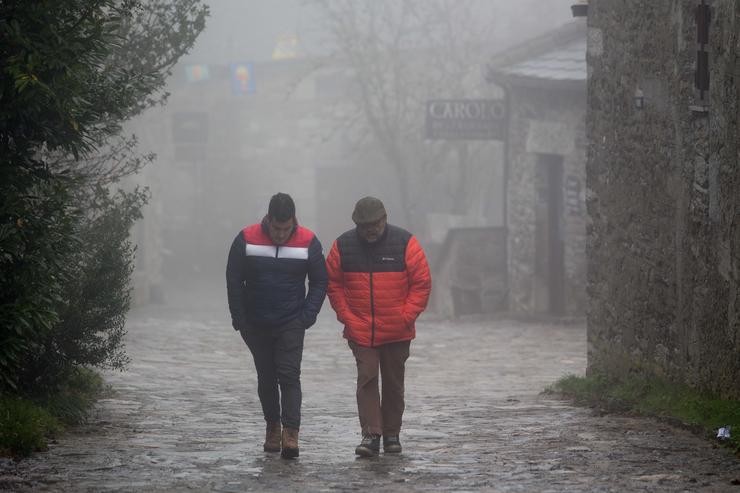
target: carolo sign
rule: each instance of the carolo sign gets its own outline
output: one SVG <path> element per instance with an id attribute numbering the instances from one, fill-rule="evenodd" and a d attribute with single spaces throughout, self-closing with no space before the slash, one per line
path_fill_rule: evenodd
<path id="1" fill-rule="evenodd" d="M 468 100 L 432 100 L 427 102 L 426 121 L 426 138 L 431 139 L 438 139 L 503 140 L 505 133 L 506 108 L 503 100 L 487 100 L 472 99 Z"/>

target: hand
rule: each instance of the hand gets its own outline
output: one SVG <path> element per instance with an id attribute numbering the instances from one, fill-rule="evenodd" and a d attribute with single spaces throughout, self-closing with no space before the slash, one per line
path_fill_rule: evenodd
<path id="1" fill-rule="evenodd" d="M 281 330 L 305 330 L 306 328 L 305 324 L 302 321 L 300 316 L 289 321 L 280 327 Z"/>

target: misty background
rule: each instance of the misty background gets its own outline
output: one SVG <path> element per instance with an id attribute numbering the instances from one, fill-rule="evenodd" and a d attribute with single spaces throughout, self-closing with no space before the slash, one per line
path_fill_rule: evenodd
<path id="1" fill-rule="evenodd" d="M 403 25 L 399 2 L 327 2 L 292 0 L 212 0 L 206 26 L 191 52 L 180 60 L 169 80 L 167 106 L 149 111 L 131 123 L 130 130 L 138 136 L 140 152 L 155 152 L 158 159 L 134 179 L 135 184 L 148 186 L 153 196 L 133 234 L 138 247 L 133 293 L 137 303 L 163 302 L 179 291 L 203 290 L 224 299 L 223 276 L 227 251 L 235 235 L 246 225 L 262 220 L 271 195 L 279 191 L 290 193 L 296 201 L 298 221 L 318 234 L 326 253 L 337 235 L 354 226 L 349 218 L 355 201 L 366 195 L 375 195 L 385 202 L 390 222 L 414 232 L 427 252 L 437 281 L 448 272 L 439 268 L 450 231 L 460 227 L 505 227 L 504 144 L 501 140 L 428 140 L 424 134 L 425 103 L 430 99 L 500 99 L 502 90 L 486 79 L 489 61 L 516 45 L 571 21 L 570 1 L 552 0 L 433 2 L 444 7 L 433 12 L 429 2 L 409 2 L 418 7 Z M 330 18 L 326 13 L 358 15 L 353 26 L 346 17 Z M 395 35 L 402 31 L 405 45 L 385 43 Z"/>

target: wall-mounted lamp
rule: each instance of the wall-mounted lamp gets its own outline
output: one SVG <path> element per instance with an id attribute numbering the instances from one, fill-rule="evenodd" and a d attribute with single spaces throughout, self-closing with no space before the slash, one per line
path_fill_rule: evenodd
<path id="1" fill-rule="evenodd" d="M 645 102 L 644 93 L 639 87 L 635 89 L 635 90 L 633 98 L 634 102 L 635 108 L 640 110 L 644 109 Z"/>
<path id="2" fill-rule="evenodd" d="M 587 16 L 588 10 L 588 0 L 580 0 L 576 3 L 571 5 L 572 15 L 574 17 L 583 17 Z"/>

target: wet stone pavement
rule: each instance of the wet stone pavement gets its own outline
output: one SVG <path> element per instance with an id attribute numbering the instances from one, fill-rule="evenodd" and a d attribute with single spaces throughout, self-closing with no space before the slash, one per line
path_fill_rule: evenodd
<path id="1" fill-rule="evenodd" d="M 450 491 L 567 492 L 684 491 L 739 492 L 740 463 L 730 452 L 692 434 L 651 419 L 598 415 L 539 393 L 564 374 L 583 374 L 586 361 L 585 329 L 581 323 L 568 325 L 497 320 L 440 321 L 421 319 L 407 366 L 407 406 L 402 434 L 403 454 L 366 459 L 354 458 L 354 448 L 360 440 L 354 393 L 355 368 L 353 359 L 327 304 L 319 321 L 306 335 L 302 380 L 304 396 L 299 460 L 290 461 L 261 451 L 264 428 L 256 393 L 256 380 L 250 355 L 238 334 L 227 325 L 224 306 L 216 303 L 193 314 L 195 305 L 145 307 L 129 314 L 127 346 L 132 361 L 127 372 L 105 374 L 115 393 L 100 402 L 89 423 L 67 433 L 45 452 L 18 463 L 0 461 L 0 489 L 14 491 L 222 491 Z"/>

